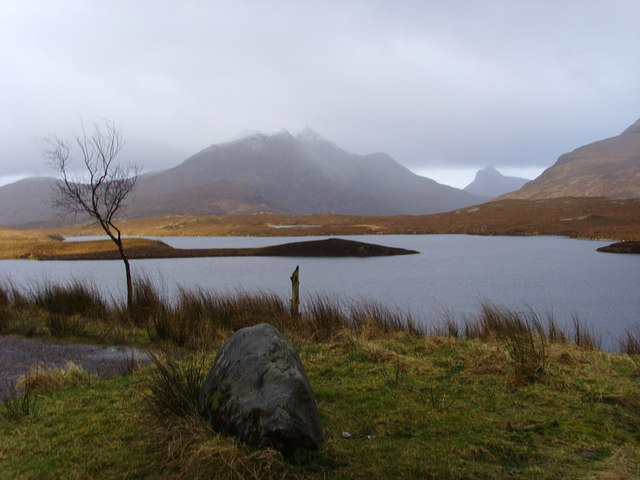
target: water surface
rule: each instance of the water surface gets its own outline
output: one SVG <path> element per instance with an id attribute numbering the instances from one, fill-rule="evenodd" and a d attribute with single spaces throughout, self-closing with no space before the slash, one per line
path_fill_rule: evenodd
<path id="1" fill-rule="evenodd" d="M 271 291 L 288 298 L 290 293 L 290 274 L 300 264 L 301 302 L 318 293 L 340 296 L 346 299 L 371 299 L 408 309 L 427 324 L 437 324 L 445 312 L 460 320 L 478 313 L 480 302 L 484 300 L 518 310 L 531 308 L 540 313 L 552 312 L 561 325 L 570 326 L 574 315 L 604 338 L 604 348 L 610 348 L 623 338 L 627 329 L 640 325 L 640 255 L 621 255 L 598 253 L 595 249 L 608 243 L 557 237 L 489 237 L 458 235 L 385 235 L 381 236 L 345 236 L 345 238 L 420 251 L 420 255 L 366 258 L 319 258 L 235 257 L 132 260 L 134 274 L 150 277 L 166 295 L 174 296 L 179 286 L 189 289 L 205 288 L 223 292 L 237 289 Z M 95 282 L 104 293 L 119 299 L 124 298 L 124 269 L 121 261 L 77 261 L 69 262 L 6 260 L 0 262 L 0 276 L 18 285 L 36 285 L 44 281 L 68 281 L 72 279 Z M 256 247 L 325 237 L 161 237 L 167 243 L 178 248 L 229 248 Z"/>

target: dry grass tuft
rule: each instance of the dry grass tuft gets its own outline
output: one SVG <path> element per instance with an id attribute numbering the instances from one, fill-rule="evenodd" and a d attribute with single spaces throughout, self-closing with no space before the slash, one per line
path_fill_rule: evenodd
<path id="1" fill-rule="evenodd" d="M 514 383 L 519 384 L 525 384 L 537 381 L 545 374 L 547 340 L 544 328 L 538 316 L 533 311 L 517 312 L 495 306 L 485 302 L 481 305 L 482 313 L 476 327 L 479 337 L 483 339 L 494 339 L 504 346 L 510 357 L 513 365 Z"/>
<path id="2" fill-rule="evenodd" d="M 263 480 L 281 478 L 296 478 L 291 472 L 291 468 L 278 451 L 272 449 L 254 450 L 240 443 L 224 437 L 217 433 L 203 420 L 191 417 L 160 428 L 156 426 L 150 439 L 149 447 L 161 453 L 159 468 L 159 478 L 185 479 L 202 478 Z"/>

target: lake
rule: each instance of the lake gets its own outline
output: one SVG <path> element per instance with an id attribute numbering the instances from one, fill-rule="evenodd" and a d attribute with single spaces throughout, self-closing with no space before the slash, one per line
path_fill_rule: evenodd
<path id="1" fill-rule="evenodd" d="M 603 348 L 616 348 L 628 329 L 636 329 L 640 324 L 640 255 L 622 255 L 599 253 L 595 249 L 610 242 L 579 240 L 557 237 L 489 237 L 458 235 L 382 235 L 378 236 L 344 236 L 344 238 L 416 250 L 420 255 L 366 258 L 312 258 L 234 257 L 146 260 L 131 261 L 134 275 L 143 275 L 153 280 L 166 295 L 174 296 L 179 286 L 189 289 L 203 288 L 223 292 L 239 289 L 250 291 L 259 290 L 274 292 L 288 299 L 291 287 L 289 278 L 296 265 L 300 266 L 301 302 L 319 293 L 338 296 L 348 300 L 374 300 L 407 309 L 425 324 L 437 325 L 445 313 L 460 321 L 477 314 L 481 300 L 518 310 L 533 309 L 541 315 L 552 312 L 559 324 L 570 330 L 574 315 L 603 339 Z M 0 280 L 9 280 L 17 286 L 32 286 L 48 281 L 64 282 L 74 279 L 95 282 L 104 293 L 119 299 L 124 299 L 124 269 L 121 261 L 84 261 L 64 262 L 17 260 L 2 260 L 0 264 Z M 190 248 L 256 247 L 326 237 L 161 237 L 163 241 L 175 247 Z"/>

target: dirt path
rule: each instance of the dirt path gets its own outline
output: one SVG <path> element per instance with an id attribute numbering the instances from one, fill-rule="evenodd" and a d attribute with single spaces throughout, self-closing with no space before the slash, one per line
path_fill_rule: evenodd
<path id="1" fill-rule="evenodd" d="M 0 336 L 0 402 L 8 397 L 16 380 L 31 368 L 44 368 L 65 367 L 69 361 L 81 367 L 86 371 L 104 378 L 111 378 L 121 375 L 133 356 L 140 363 L 147 363 L 151 361 L 149 355 L 142 350 L 129 347 L 121 347 L 69 344 L 56 344 L 30 339 Z"/>

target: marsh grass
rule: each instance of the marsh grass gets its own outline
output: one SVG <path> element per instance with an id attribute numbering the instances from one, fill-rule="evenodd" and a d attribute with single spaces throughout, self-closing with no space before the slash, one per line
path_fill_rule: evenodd
<path id="1" fill-rule="evenodd" d="M 77 281 L 73 281 L 66 284 L 47 284 L 32 288 L 30 293 L 31 301 L 34 305 L 51 314 L 56 315 L 68 316 L 79 315 L 89 318 L 103 318 L 108 309 L 98 289 L 94 284 Z"/>
<path id="2" fill-rule="evenodd" d="M 567 343 L 548 346 L 544 377 L 535 382 L 512 385 L 513 361 L 503 338 L 494 332 L 485 332 L 488 340 L 414 335 L 403 330 L 380 335 L 372 328 L 352 329 L 347 325 L 328 340 L 301 343 L 299 353 L 313 388 L 326 435 L 322 449 L 312 458 L 286 459 L 274 450 L 256 450 L 214 432 L 197 411 L 197 398 L 205 371 L 199 367 L 202 357 L 209 366 L 218 343 L 196 353 L 170 345 L 159 369 L 155 364 L 141 369 L 128 377 L 105 381 L 80 372 L 42 374 L 33 386 L 38 398 L 37 414 L 22 423 L 0 421 L 0 478 L 128 478 L 193 479 L 197 478 L 324 479 L 400 478 L 404 479 L 479 478 L 553 479 L 558 478 L 636 478 L 640 461 L 638 442 L 640 386 L 628 356 L 609 355 Z M 161 400 L 155 408 L 148 403 L 153 390 Z M 342 437 L 343 430 L 352 433 L 350 440 Z M 313 323 L 305 319 L 305 330 Z"/>
<path id="3" fill-rule="evenodd" d="M 294 474 L 291 465 L 287 463 L 280 452 L 272 449 L 255 450 L 213 431 L 207 423 L 192 417 L 187 419 L 176 419 L 169 425 L 156 425 L 152 427 L 151 434 L 148 438 L 150 451 L 157 451 L 159 455 L 158 466 L 151 477 L 165 479 L 187 479 L 214 478 L 224 480 L 249 479 L 254 480 L 291 479 L 306 478 Z"/>
<path id="4" fill-rule="evenodd" d="M 0 284 L 0 310 L 8 308 L 10 305 L 9 298 L 9 294 L 4 286 Z"/>
<path id="5" fill-rule="evenodd" d="M 59 285 L 48 285 L 28 288 L 26 292 L 6 282 L 0 285 L 0 332 L 32 336 L 47 334 L 61 338 L 69 337 L 86 338 L 103 342 L 135 341 L 144 344 L 138 332 L 146 332 L 146 343 L 165 344 L 196 350 L 218 342 L 240 328 L 267 321 L 299 341 L 323 341 L 333 339 L 347 331 L 376 337 L 402 332 L 417 336 L 437 336 L 498 342 L 506 348 L 520 377 L 535 379 L 544 367 L 544 352 L 546 344 L 571 342 L 585 349 L 601 349 L 601 339 L 574 317 L 573 331 L 568 333 L 560 328 L 551 314 L 542 317 L 532 310 L 514 311 L 485 302 L 480 303 L 480 315 L 457 322 L 451 314 L 443 314 L 439 322 L 434 323 L 415 317 L 410 311 L 371 300 L 354 301 L 327 294 L 313 295 L 304 302 L 301 316 L 292 317 L 286 300 L 273 293 L 237 291 L 222 293 L 200 290 L 180 289 L 176 299 L 169 301 L 148 278 L 134 282 L 134 308 L 129 311 L 123 303 L 103 301 L 96 286 L 75 282 Z M 633 345 L 633 339 L 620 341 L 621 351 Z"/>
<path id="6" fill-rule="evenodd" d="M 625 339 L 621 343 L 621 350 L 628 355 L 633 356 L 640 356 L 640 329 L 636 329 L 635 331 L 627 330 Z"/>
<path id="7" fill-rule="evenodd" d="M 117 316 L 122 319 L 124 323 L 132 323 L 136 326 L 145 328 L 152 322 L 154 318 L 166 315 L 169 307 L 167 303 L 161 296 L 149 278 L 135 279 L 133 285 L 133 295 L 132 308 L 128 309 L 126 305 L 121 305 Z"/>
<path id="8" fill-rule="evenodd" d="M 601 338 L 595 334 L 589 329 L 584 326 L 577 315 L 573 315 L 573 343 L 583 348 L 593 350 L 600 350 L 602 343 Z"/>
<path id="9" fill-rule="evenodd" d="M 396 357 L 392 364 L 388 367 L 386 363 L 381 363 L 379 366 L 379 370 L 384 380 L 385 385 L 394 387 L 397 386 L 407 378 L 408 373 L 408 369 L 406 365 L 402 361 L 399 357 Z"/>
<path id="10" fill-rule="evenodd" d="M 2 416 L 9 421 L 19 421 L 35 414 L 39 396 L 43 392 L 63 388 L 67 388 L 90 383 L 93 377 L 80 367 L 69 361 L 66 366 L 61 368 L 42 368 L 38 366 L 29 369 L 16 381 L 11 383 L 2 401 Z"/>
<path id="11" fill-rule="evenodd" d="M 68 315 L 56 313 L 49 313 L 47 317 L 47 326 L 52 336 L 61 338 L 66 337 L 80 337 L 85 333 L 86 319 L 79 315 Z"/>
<path id="12" fill-rule="evenodd" d="M 418 326 L 418 322 L 409 311 L 404 311 L 397 306 L 390 306 L 371 300 L 350 301 L 344 300 L 339 297 L 326 294 L 318 294 L 313 296 L 306 302 L 303 315 L 308 321 L 308 327 L 313 338 L 317 340 L 326 340 L 334 338 L 346 329 L 350 330 L 357 334 L 365 332 L 369 335 L 379 336 L 394 332 L 406 332 L 413 335 L 426 335 L 426 329 Z"/>
<path id="13" fill-rule="evenodd" d="M 338 297 L 327 294 L 318 294 L 310 298 L 306 304 L 303 313 L 304 316 L 308 318 L 313 328 L 313 338 L 317 340 L 326 340 L 331 338 L 337 334 L 340 330 L 349 324 L 349 319 L 344 307 Z"/>
<path id="14" fill-rule="evenodd" d="M 484 302 L 481 306 L 481 315 L 476 327 L 477 334 L 481 339 L 493 338 L 503 345 L 512 361 L 515 383 L 527 383 L 534 382 L 542 378 L 545 373 L 547 340 L 547 336 L 541 320 L 533 310 L 518 312 L 503 308 Z"/>
<path id="15" fill-rule="evenodd" d="M 187 361 L 180 362 L 168 353 L 157 355 L 149 351 L 155 367 L 152 371 L 149 384 L 149 392 L 145 397 L 147 404 L 155 418 L 159 421 L 172 423 L 172 419 L 180 419 L 187 420 L 200 418 L 199 401 L 199 395 L 207 372 L 205 368 L 205 357 L 196 358 L 192 357 Z"/>
<path id="16" fill-rule="evenodd" d="M 35 414 L 37 402 L 37 397 L 35 393 L 33 378 L 27 373 L 22 382 L 12 382 L 7 390 L 7 393 L 3 396 L 1 408 L 2 416 L 5 420 L 12 422 L 18 422 L 25 418 Z"/>
<path id="17" fill-rule="evenodd" d="M 389 306 L 380 302 L 370 301 L 363 301 L 350 304 L 350 316 L 349 323 L 357 332 L 365 327 L 372 328 L 379 334 L 384 335 L 393 332 L 403 331 L 411 335 L 421 336 L 426 334 L 426 329 L 418 327 L 418 323 L 409 311 L 403 311 L 399 306 Z"/>
<path id="18" fill-rule="evenodd" d="M 232 332 L 240 328 L 258 323 L 268 322 L 280 327 L 287 324 L 289 313 L 283 300 L 274 294 L 266 293 L 251 294 L 241 291 L 224 295 L 203 291 L 194 292 L 181 289 L 178 300 L 172 305 L 158 301 L 147 324 L 147 328 L 151 340 L 167 341 L 179 346 L 196 349 L 209 345 L 223 332 Z"/>

